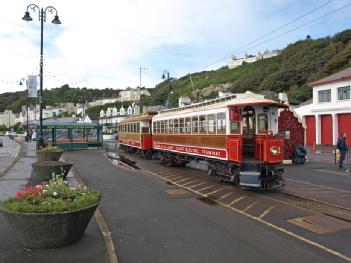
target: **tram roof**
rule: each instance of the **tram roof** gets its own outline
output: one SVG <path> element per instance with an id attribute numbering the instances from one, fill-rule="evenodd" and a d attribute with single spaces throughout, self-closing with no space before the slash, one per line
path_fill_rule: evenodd
<path id="1" fill-rule="evenodd" d="M 157 113 L 150 113 L 148 114 L 141 115 L 130 117 L 128 117 L 122 120 L 121 121 L 120 123 L 134 122 L 137 121 L 147 121 L 152 119 L 152 117 Z"/>
<path id="2" fill-rule="evenodd" d="M 182 113 L 196 112 L 206 110 L 231 106 L 237 106 L 241 107 L 246 106 L 265 105 L 269 105 L 287 109 L 288 105 L 268 99 L 264 98 L 264 96 L 250 92 L 245 93 L 241 93 L 219 98 L 214 99 L 177 108 L 169 109 L 158 112 L 160 113 L 155 117 L 160 117 Z"/>

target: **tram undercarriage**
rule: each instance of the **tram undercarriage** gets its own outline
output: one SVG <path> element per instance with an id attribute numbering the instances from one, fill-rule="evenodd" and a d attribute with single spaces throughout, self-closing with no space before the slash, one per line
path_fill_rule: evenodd
<path id="1" fill-rule="evenodd" d="M 284 170 L 280 165 L 274 164 L 254 162 L 235 163 L 226 161 L 216 160 L 204 157 L 175 153 L 166 151 L 154 150 L 150 150 L 146 151 L 127 146 L 121 145 L 120 149 L 130 153 L 134 153 L 144 158 L 159 160 L 165 164 L 170 164 L 174 166 L 184 166 L 191 161 L 206 161 L 208 166 L 208 175 L 211 176 L 217 177 L 221 183 L 229 183 L 235 185 L 239 185 L 245 189 L 266 190 L 271 190 L 285 185 L 284 178 L 283 179 Z"/>

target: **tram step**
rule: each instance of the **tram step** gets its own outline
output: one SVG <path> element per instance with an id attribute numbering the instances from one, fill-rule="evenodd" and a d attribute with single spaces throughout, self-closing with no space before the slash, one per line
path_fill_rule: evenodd
<path id="1" fill-rule="evenodd" d="M 240 185 L 243 186 L 255 187 L 259 187 L 261 186 L 260 177 L 261 173 L 256 170 L 257 171 L 241 171 L 240 174 Z"/>

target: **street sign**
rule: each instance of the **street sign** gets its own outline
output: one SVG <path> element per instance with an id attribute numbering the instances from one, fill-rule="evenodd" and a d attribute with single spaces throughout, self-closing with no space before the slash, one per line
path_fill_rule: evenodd
<path id="1" fill-rule="evenodd" d="M 28 87 L 28 97 L 37 97 L 37 76 L 35 75 L 28 75 L 27 85 Z"/>

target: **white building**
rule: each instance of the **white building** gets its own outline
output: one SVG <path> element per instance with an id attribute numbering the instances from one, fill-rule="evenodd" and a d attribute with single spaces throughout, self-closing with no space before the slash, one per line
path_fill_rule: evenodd
<path id="1" fill-rule="evenodd" d="M 103 98 L 105 99 L 98 100 L 91 102 L 88 103 L 88 107 L 102 106 L 103 105 L 117 102 L 117 98 Z"/>
<path id="2" fill-rule="evenodd" d="M 0 113 L 0 125 L 4 125 L 9 128 L 10 127 L 15 125 L 16 123 L 16 118 L 15 114 L 13 114 L 12 110 L 5 110 L 5 111 Z"/>
<path id="3" fill-rule="evenodd" d="M 351 105 L 350 98 L 351 76 L 351 67 L 309 84 L 313 90 L 313 99 L 309 102 L 295 109 L 296 113 L 305 120 L 307 128 L 306 129 L 306 144 L 311 145 L 334 145 L 337 143 L 337 139 L 342 132 L 346 132 L 348 138 L 351 138 Z"/>
<path id="4" fill-rule="evenodd" d="M 280 50 L 266 50 L 262 55 L 259 51 L 256 55 L 257 56 L 245 54 L 245 56 L 241 58 L 238 58 L 234 56 L 233 55 L 228 63 L 228 68 L 231 69 L 235 68 L 242 65 L 244 63 L 252 63 L 257 61 L 260 60 L 273 57 L 278 55 L 280 52 Z"/>
<path id="5" fill-rule="evenodd" d="M 117 124 L 127 116 L 129 116 L 135 114 L 135 106 L 133 103 L 132 107 L 130 104 L 126 110 L 122 105 L 119 111 L 116 107 L 111 108 L 107 108 L 106 110 L 101 109 L 100 113 L 99 114 L 100 116 L 98 122 L 100 124 L 103 126 L 103 132 L 110 133 L 116 133 L 117 125 Z"/>
<path id="6" fill-rule="evenodd" d="M 128 88 L 125 90 L 120 91 L 118 101 L 124 102 L 125 101 L 140 101 L 141 95 L 148 96 L 150 96 L 151 95 L 149 91 L 145 88 L 138 88 L 134 89 Z"/>

